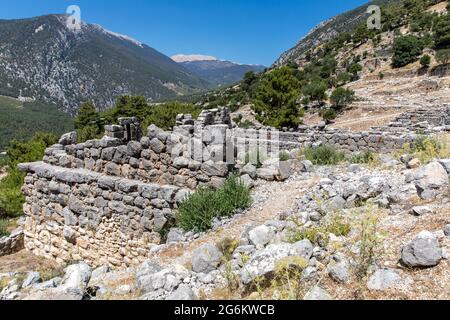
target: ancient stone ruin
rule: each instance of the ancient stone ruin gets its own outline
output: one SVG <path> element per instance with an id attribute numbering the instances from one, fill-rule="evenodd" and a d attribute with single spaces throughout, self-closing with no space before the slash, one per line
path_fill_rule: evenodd
<path id="1" fill-rule="evenodd" d="M 248 179 L 282 180 L 288 178 L 292 169 L 296 166 L 295 159 L 283 162 L 269 159 L 264 167 L 253 172 L 243 170 L 245 154 L 253 147 L 267 146 L 268 152 L 277 157 L 280 149 L 293 149 L 308 145 L 326 143 L 350 152 L 365 151 L 390 152 L 415 139 L 418 134 L 410 132 L 399 133 L 378 131 L 359 133 L 330 130 L 324 127 L 304 128 L 298 132 L 279 132 L 275 130 L 248 130 L 232 129 L 229 111 L 225 108 L 205 111 L 195 120 L 189 115 L 179 115 L 172 132 L 163 131 L 152 124 L 142 136 L 139 121 L 135 118 L 121 118 L 118 125 L 106 125 L 103 139 L 77 143 L 76 133 L 70 133 L 62 136 L 59 143 L 47 149 L 42 162 L 21 164 L 20 168 L 27 173 L 22 193 L 26 196 L 24 234 L 25 248 L 36 255 L 54 259 L 58 262 L 83 260 L 94 266 L 109 264 L 119 268 L 139 264 L 151 256 L 152 248 L 164 241 L 162 236 L 173 224 L 178 204 L 199 186 L 209 184 L 215 187 L 220 186 L 230 172 L 238 171 Z"/>

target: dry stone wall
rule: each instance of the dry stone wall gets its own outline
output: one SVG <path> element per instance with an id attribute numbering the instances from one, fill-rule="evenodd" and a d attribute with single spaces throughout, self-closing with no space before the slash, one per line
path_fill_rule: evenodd
<path id="1" fill-rule="evenodd" d="M 159 231 L 174 219 L 172 209 L 188 194 L 188 190 L 168 185 L 149 184 L 134 180 L 104 175 L 83 169 L 70 169 L 58 167 L 43 163 L 21 164 L 21 169 L 28 172 L 23 189 L 26 200 L 24 211 L 27 217 L 25 225 L 25 248 L 37 255 L 55 259 L 59 262 L 74 260 L 84 260 L 94 265 L 104 263 L 116 266 L 136 264 L 148 258 L 152 245 L 162 242 Z"/>
<path id="2" fill-rule="evenodd" d="M 39 256 L 55 259 L 59 262 L 82 260 L 94 265 L 110 264 L 119 268 L 137 264 L 149 258 L 151 254 L 151 248 L 163 241 L 161 234 L 174 223 L 174 209 L 197 186 L 207 184 L 220 185 L 229 173 L 230 165 L 226 164 L 225 132 L 230 128 L 228 110 L 222 109 L 203 113 L 198 121 L 191 125 L 188 116 L 179 115 L 179 120 L 185 121 L 172 132 L 166 132 L 154 126 L 150 126 L 146 135 L 142 138 L 135 118 L 121 118 L 118 125 L 105 126 L 105 138 L 76 144 L 76 134 L 70 133 L 61 137 L 59 143 L 47 149 L 42 162 L 20 164 L 20 169 L 27 173 L 22 191 L 26 198 L 24 212 L 27 218 L 24 228 L 25 248 Z"/>
<path id="3" fill-rule="evenodd" d="M 243 166 L 244 157 L 254 147 L 266 147 L 268 152 L 279 154 L 277 150 L 292 149 L 324 143 L 349 152 L 363 151 L 388 152 L 399 148 L 418 137 L 415 133 L 398 134 L 378 131 L 358 133 L 329 129 L 325 126 L 300 128 L 298 132 L 279 132 L 275 130 L 248 130 L 232 129 L 228 109 L 217 109 L 202 112 L 196 121 L 189 115 L 177 115 L 177 125 L 171 132 L 163 131 L 152 124 L 142 136 L 137 118 L 121 118 L 118 125 L 105 126 L 105 138 L 78 143 L 76 133 L 69 133 L 62 136 L 59 143 L 47 149 L 43 161 L 19 165 L 22 170 L 27 173 L 23 190 L 26 200 L 24 211 L 27 218 L 24 227 L 24 238 L 25 248 L 39 256 L 55 259 L 59 262 L 83 260 L 94 266 L 108 264 L 118 267 L 126 267 L 140 263 L 151 256 L 151 249 L 163 241 L 162 236 L 173 224 L 178 204 L 191 192 L 201 185 L 210 184 L 216 187 L 220 186 L 231 171 L 239 169 L 247 181 L 257 177 L 269 180 L 289 178 L 289 161 L 265 164 L 260 170 L 252 166 Z"/>

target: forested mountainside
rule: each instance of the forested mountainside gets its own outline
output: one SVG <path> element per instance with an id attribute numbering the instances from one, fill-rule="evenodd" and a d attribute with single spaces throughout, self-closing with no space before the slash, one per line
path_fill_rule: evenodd
<path id="1" fill-rule="evenodd" d="M 74 115 L 81 102 L 93 100 L 98 107 L 104 109 L 112 106 L 117 97 L 124 94 L 142 95 L 151 100 L 166 98 L 174 98 L 178 95 L 195 92 L 209 87 L 208 83 L 154 49 L 129 37 L 109 31 L 98 25 L 82 23 L 81 31 L 67 28 L 65 15 L 48 15 L 29 19 L 15 20 L 0 20 L 0 95 L 17 97 L 21 94 L 25 97 L 30 97 L 46 102 L 57 104 L 61 109 Z"/>

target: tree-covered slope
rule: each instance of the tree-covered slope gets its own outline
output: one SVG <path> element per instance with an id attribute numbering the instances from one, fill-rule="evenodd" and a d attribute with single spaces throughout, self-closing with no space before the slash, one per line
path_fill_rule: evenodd
<path id="1" fill-rule="evenodd" d="M 60 111 L 54 106 L 38 102 L 22 102 L 8 97 L 0 96 L 0 151 L 3 151 L 10 141 L 14 139 L 21 140 L 26 140 L 31 138 L 35 133 L 40 131 L 53 133 L 58 136 L 73 129 L 73 120 L 66 114 Z"/>

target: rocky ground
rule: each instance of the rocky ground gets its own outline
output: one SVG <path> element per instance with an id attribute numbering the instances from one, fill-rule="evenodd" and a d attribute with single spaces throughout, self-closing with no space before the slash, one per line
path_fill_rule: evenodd
<path id="1" fill-rule="evenodd" d="M 176 229 L 170 231 L 168 243 L 153 248 L 154 258 L 137 267 L 121 270 L 111 270 L 107 265 L 93 270 L 83 262 L 60 266 L 30 256 L 24 252 L 0 259 L 0 299 L 142 299 L 146 300 L 179 299 L 432 299 L 450 299 L 450 270 L 448 261 L 450 249 L 450 159 L 433 161 L 424 166 L 410 156 L 403 156 L 400 161 L 390 156 L 382 156 L 379 163 L 368 165 L 347 164 L 323 167 L 313 166 L 305 161 L 303 169 L 283 182 L 258 181 L 253 191 L 253 206 L 229 219 L 215 222 L 214 230 L 203 234 L 186 233 Z"/>

